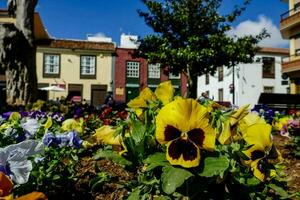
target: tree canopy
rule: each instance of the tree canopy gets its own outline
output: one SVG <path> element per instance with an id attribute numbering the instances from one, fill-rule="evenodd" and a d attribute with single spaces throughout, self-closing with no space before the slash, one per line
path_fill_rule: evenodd
<path id="1" fill-rule="evenodd" d="M 225 66 L 230 67 L 234 66 L 240 62 L 247 63 L 252 62 L 254 56 L 258 50 L 258 42 L 269 35 L 264 30 L 258 35 L 252 35 L 241 37 L 233 37 L 228 35 L 232 23 L 244 10 L 249 1 L 245 1 L 242 6 L 235 6 L 230 14 L 220 15 L 219 10 L 223 0 L 141 0 L 147 7 L 148 11 L 138 11 L 139 15 L 144 18 L 146 24 L 153 29 L 154 34 L 151 34 L 140 40 L 139 55 L 147 58 L 150 63 L 160 63 L 162 67 L 168 66 L 171 72 L 175 74 L 182 73 L 187 74 L 189 81 L 189 97 L 196 98 L 197 92 L 197 77 L 207 73 L 214 74 L 218 66 Z"/>

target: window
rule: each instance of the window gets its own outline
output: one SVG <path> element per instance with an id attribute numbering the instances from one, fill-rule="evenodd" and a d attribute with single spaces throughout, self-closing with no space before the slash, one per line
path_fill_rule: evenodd
<path id="1" fill-rule="evenodd" d="M 137 62 L 128 61 L 126 64 L 126 69 L 127 73 L 126 76 L 130 78 L 139 78 L 139 68 L 140 64 L 141 63 Z"/>
<path id="2" fill-rule="evenodd" d="M 149 64 L 148 67 L 148 78 L 160 79 L 160 64 Z"/>
<path id="3" fill-rule="evenodd" d="M 59 77 L 60 75 L 60 55 L 56 54 L 44 54 L 44 71 L 43 76 L 46 77 Z"/>
<path id="4" fill-rule="evenodd" d="M 205 84 L 208 85 L 209 83 L 209 74 L 205 74 Z"/>
<path id="5" fill-rule="evenodd" d="M 264 86 L 264 93 L 274 93 L 274 87 L 270 86 Z"/>
<path id="6" fill-rule="evenodd" d="M 222 65 L 221 67 L 218 67 L 218 80 L 219 82 L 223 81 L 224 74 L 224 70 Z"/>
<path id="7" fill-rule="evenodd" d="M 275 78 L 275 58 L 273 57 L 263 57 L 262 60 L 263 64 L 262 69 L 263 67 L 263 78 Z"/>
<path id="8" fill-rule="evenodd" d="M 96 56 L 81 56 L 80 63 L 80 78 L 91 78 L 95 79 L 96 77 Z"/>
<path id="9" fill-rule="evenodd" d="M 169 79 L 180 79 L 180 74 L 177 75 L 173 74 L 170 72 L 169 75 Z"/>
<path id="10" fill-rule="evenodd" d="M 218 90 L 218 101 L 223 101 L 223 89 L 221 88 L 219 89 Z"/>

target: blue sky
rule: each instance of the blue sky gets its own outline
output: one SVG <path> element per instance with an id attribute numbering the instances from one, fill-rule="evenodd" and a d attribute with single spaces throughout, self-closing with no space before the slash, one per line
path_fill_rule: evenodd
<path id="1" fill-rule="evenodd" d="M 37 10 L 40 14 L 46 28 L 51 36 L 58 38 L 85 39 L 87 34 L 95 34 L 100 33 L 112 38 L 118 44 L 121 33 L 138 35 L 142 37 L 152 32 L 151 29 L 146 26 L 142 18 L 137 15 L 137 9 L 146 10 L 140 0 L 39 0 Z M 278 41 L 281 39 L 278 30 L 280 18 L 280 14 L 288 10 L 288 5 L 279 0 L 253 0 L 247 8 L 243 15 L 239 17 L 237 21 L 233 24 L 234 28 L 232 34 L 242 35 L 246 33 L 259 31 L 261 27 L 269 27 L 269 31 L 272 35 L 272 40 L 263 45 L 268 46 L 272 46 L 287 47 L 287 41 Z M 228 13 L 235 4 L 241 4 L 242 0 L 223 0 L 221 13 Z M 0 5 L 3 9 L 6 4 L 6 0 L 0 0 Z"/>

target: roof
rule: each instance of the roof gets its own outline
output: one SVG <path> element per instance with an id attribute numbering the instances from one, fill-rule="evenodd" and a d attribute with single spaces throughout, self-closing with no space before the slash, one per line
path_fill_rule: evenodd
<path id="1" fill-rule="evenodd" d="M 68 49 L 76 50 L 75 49 L 85 50 L 89 50 L 108 51 L 115 51 L 115 47 L 114 43 L 110 42 L 98 42 L 82 40 L 77 40 L 59 39 L 51 39 L 47 40 L 44 40 L 39 42 L 38 45 L 40 47 L 55 48 Z"/>
<path id="2" fill-rule="evenodd" d="M 280 54 L 289 55 L 289 49 L 287 48 L 282 48 L 266 47 L 262 47 L 259 49 L 259 53 L 265 53 L 276 54 Z"/>

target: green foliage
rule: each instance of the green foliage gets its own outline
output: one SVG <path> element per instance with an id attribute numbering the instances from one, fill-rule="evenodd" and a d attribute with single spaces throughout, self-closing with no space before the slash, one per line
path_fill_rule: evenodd
<path id="1" fill-rule="evenodd" d="M 181 186 L 184 182 L 194 175 L 190 172 L 184 169 L 172 167 L 173 166 L 166 166 L 168 167 L 163 167 L 163 172 L 161 176 L 162 184 L 162 188 L 165 193 L 170 194 L 174 193 L 177 188 Z"/>
<path id="2" fill-rule="evenodd" d="M 161 153 L 157 152 L 158 153 L 155 153 L 151 155 L 146 159 L 145 158 L 144 162 L 146 165 L 146 171 L 150 171 L 156 168 L 157 167 L 161 167 L 170 166 L 169 162 L 166 159 L 166 155 L 165 153 Z"/>
<path id="3" fill-rule="evenodd" d="M 213 74 L 219 66 L 225 66 L 229 67 L 234 66 L 240 62 L 250 63 L 258 49 L 256 46 L 260 40 L 268 36 L 264 29 L 259 35 L 253 36 L 246 36 L 239 38 L 235 38 L 228 36 L 227 32 L 231 29 L 231 24 L 242 12 L 250 1 L 246 1 L 242 7 L 236 6 L 234 10 L 228 15 L 221 15 L 219 11 L 222 1 L 220 0 L 169 0 L 165 1 L 153 0 L 143 0 L 143 1 L 149 12 L 139 10 L 138 13 L 145 21 L 148 26 L 152 28 L 155 33 L 147 36 L 140 41 L 139 54 L 145 57 L 152 63 L 160 63 L 162 67 L 169 67 L 170 71 L 175 74 L 183 72 L 188 75 L 189 81 L 190 97 L 196 97 L 197 81 L 197 76 L 209 73 Z"/>
<path id="4" fill-rule="evenodd" d="M 201 176 L 206 177 L 221 176 L 219 177 L 223 178 L 225 172 L 229 167 L 229 163 L 230 165 L 229 159 L 225 156 L 221 156 L 217 157 L 209 157 L 205 158 L 204 162 L 204 166 L 203 171 L 198 174 Z"/>

